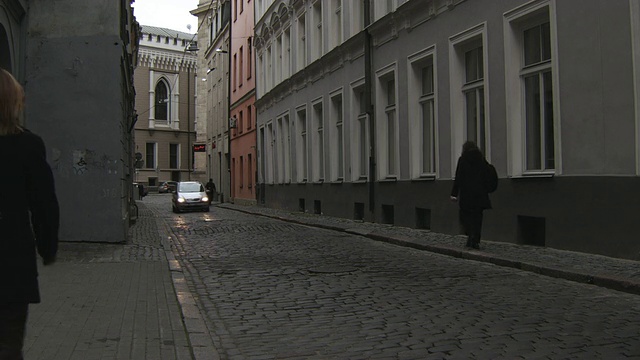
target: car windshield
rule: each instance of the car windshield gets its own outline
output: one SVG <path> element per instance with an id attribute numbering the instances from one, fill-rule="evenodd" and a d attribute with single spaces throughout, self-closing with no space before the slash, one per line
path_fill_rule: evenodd
<path id="1" fill-rule="evenodd" d="M 204 189 L 202 185 L 198 183 L 181 183 L 179 187 L 179 191 L 182 192 L 188 192 L 186 193 L 193 192 L 204 192 Z"/>

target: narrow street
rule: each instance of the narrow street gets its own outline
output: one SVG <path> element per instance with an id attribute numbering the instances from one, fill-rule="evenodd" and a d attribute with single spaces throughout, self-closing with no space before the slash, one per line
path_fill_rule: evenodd
<path id="1" fill-rule="evenodd" d="M 170 195 L 152 195 L 143 201 L 158 217 L 159 225 L 171 238 L 173 253 L 181 266 L 221 359 L 402 359 L 575 358 L 640 358 L 640 339 L 637 335 L 640 316 L 640 296 L 473 261 L 459 259 L 374 241 L 363 237 L 289 223 L 212 206 L 209 213 L 199 212 L 176 214 L 171 212 Z"/>

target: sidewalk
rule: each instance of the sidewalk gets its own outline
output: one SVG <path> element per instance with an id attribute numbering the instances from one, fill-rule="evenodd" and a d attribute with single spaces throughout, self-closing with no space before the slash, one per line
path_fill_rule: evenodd
<path id="1" fill-rule="evenodd" d="M 57 263 L 47 267 L 39 266 L 42 303 L 31 305 L 24 349 L 25 360 L 72 359 L 84 360 L 101 359 L 205 359 L 197 353 L 204 348 L 192 340 L 203 333 L 190 329 L 192 322 L 182 312 L 186 307 L 183 303 L 191 300 L 181 272 L 174 270 L 168 258 L 173 255 L 166 239 L 159 230 L 152 212 L 139 202 L 140 215 L 136 223 L 130 229 L 130 243 L 124 244 L 60 243 Z"/>
<path id="2" fill-rule="evenodd" d="M 530 246 L 483 240 L 479 251 L 465 248 L 466 237 L 435 233 L 428 230 L 413 229 L 382 224 L 364 222 L 305 213 L 280 210 L 257 206 L 246 206 L 224 203 L 216 206 L 252 214 L 265 216 L 291 222 L 360 235 L 375 240 L 465 259 L 474 260 L 536 273 L 543 275 L 589 284 L 640 295 L 640 262 L 597 255 Z"/>

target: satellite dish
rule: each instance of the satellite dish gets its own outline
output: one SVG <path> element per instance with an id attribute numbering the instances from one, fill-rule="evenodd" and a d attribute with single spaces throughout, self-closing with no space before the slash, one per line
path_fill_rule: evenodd
<path id="1" fill-rule="evenodd" d="M 187 24 L 187 29 L 190 31 L 192 27 L 191 24 Z"/>

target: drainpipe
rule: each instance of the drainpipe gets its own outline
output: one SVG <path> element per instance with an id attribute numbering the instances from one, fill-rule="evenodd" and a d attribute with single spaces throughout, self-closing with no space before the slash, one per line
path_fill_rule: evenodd
<path id="1" fill-rule="evenodd" d="M 375 117 L 372 84 L 373 80 L 372 65 L 372 37 L 369 30 L 371 22 L 371 0 L 364 0 L 364 25 L 365 47 L 364 51 L 365 73 L 365 107 L 369 123 L 369 177 L 368 181 L 369 199 L 369 210 L 371 214 L 373 223 L 375 221 L 375 191 L 376 169 L 376 154 Z"/>

